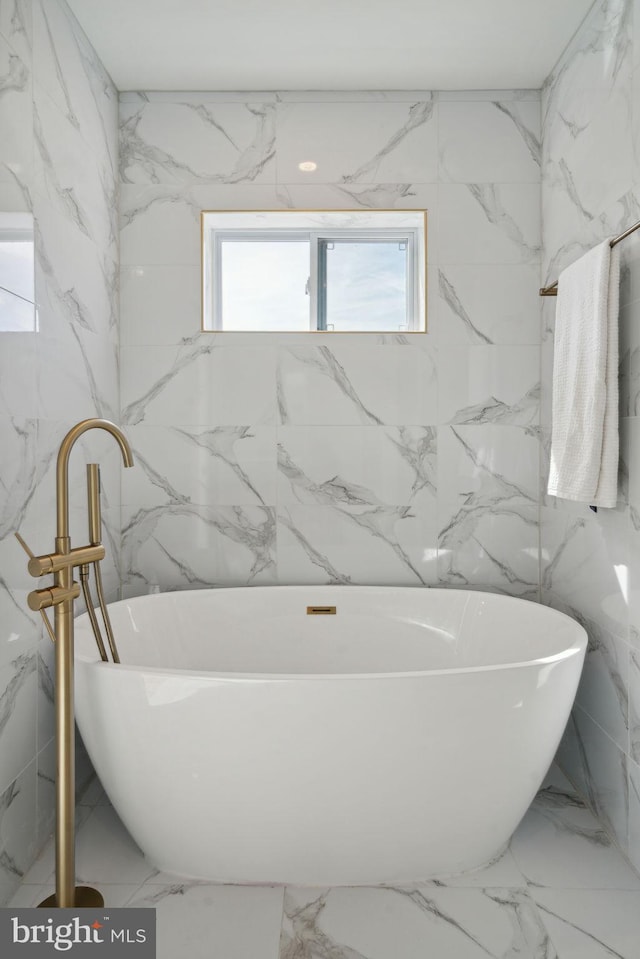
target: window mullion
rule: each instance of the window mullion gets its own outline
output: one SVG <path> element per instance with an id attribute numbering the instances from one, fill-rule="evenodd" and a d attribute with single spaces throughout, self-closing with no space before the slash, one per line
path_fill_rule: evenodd
<path id="1" fill-rule="evenodd" d="M 309 316 L 309 325 L 310 331 L 317 331 L 322 329 L 319 312 L 320 308 L 319 275 L 318 260 L 319 254 L 318 235 L 314 233 L 310 233 L 309 237 L 310 257 L 310 281 L 309 290 L 310 300 L 309 307 L 310 311 Z"/>

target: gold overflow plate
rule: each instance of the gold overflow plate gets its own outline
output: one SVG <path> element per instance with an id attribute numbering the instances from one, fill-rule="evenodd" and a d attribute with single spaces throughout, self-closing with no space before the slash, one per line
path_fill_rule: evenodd
<path id="1" fill-rule="evenodd" d="M 319 606 L 307 606 L 306 610 L 308 615 L 336 615 L 336 606 Z"/>

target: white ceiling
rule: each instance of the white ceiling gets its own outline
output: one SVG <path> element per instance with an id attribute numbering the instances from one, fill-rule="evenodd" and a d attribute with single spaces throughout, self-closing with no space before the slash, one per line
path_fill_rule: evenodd
<path id="1" fill-rule="evenodd" d="M 391 90 L 540 88 L 594 0 L 316 0 L 316 4 L 305 0 L 67 0 L 119 90 L 201 90 L 224 91 L 311 90 Z"/>

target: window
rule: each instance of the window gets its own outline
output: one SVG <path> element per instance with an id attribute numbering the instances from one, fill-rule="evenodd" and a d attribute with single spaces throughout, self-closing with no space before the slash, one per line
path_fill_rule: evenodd
<path id="1" fill-rule="evenodd" d="M 212 331 L 379 332 L 425 332 L 425 211 L 308 212 L 284 211 L 280 212 L 203 212 L 203 329 Z"/>
<path id="2" fill-rule="evenodd" d="M 34 301 L 34 236 L 33 219 L 30 214 L 18 213 L 0 213 L 0 332 L 35 332 L 37 328 L 37 316 Z"/>

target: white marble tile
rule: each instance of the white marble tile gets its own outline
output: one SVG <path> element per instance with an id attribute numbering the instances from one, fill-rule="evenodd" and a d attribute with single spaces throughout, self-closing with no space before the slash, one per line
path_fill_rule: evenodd
<path id="1" fill-rule="evenodd" d="M 158 959 L 175 959 L 176 955 L 184 953 L 192 959 L 209 959 L 214 956 L 242 959 L 278 959 L 283 893 L 282 889 L 178 883 L 172 885 L 158 886 L 144 886 L 126 903 L 129 907 L 152 908 L 156 910 Z"/>
<path id="2" fill-rule="evenodd" d="M 116 388 L 118 369 L 117 347 L 111 340 L 82 329 L 74 328 L 71 324 L 57 336 L 41 336 L 38 343 L 38 372 L 40 415 L 43 419 L 66 420 L 69 427 L 78 420 L 92 416 L 102 417 L 114 421 L 118 419 L 118 397 Z M 59 359 L 56 364 L 51 363 L 52 354 Z"/>
<path id="3" fill-rule="evenodd" d="M 555 771 L 534 801 L 511 841 L 511 851 L 517 864 L 532 887 L 550 887 L 554 889 L 615 889 L 640 890 L 640 878 L 630 867 L 607 834 L 603 826 L 588 809 L 565 778 Z"/>
<path id="4" fill-rule="evenodd" d="M 2 474 L 0 480 L 0 488 L 3 499 L 0 515 L 0 541 L 15 531 L 22 531 L 23 538 L 28 536 L 25 525 L 32 510 L 32 501 L 37 484 L 42 478 L 44 467 L 38 459 L 38 421 L 34 418 L 0 416 L 0 441 L 3 452 Z M 16 550 L 17 543 L 12 537 L 11 541 L 0 542 L 0 551 L 3 559 L 2 578 L 7 585 L 13 587 L 24 587 L 32 583 L 26 572 L 26 557 L 22 550 Z"/>
<path id="5" fill-rule="evenodd" d="M 433 884 L 440 887 L 448 887 L 477 888 L 486 889 L 498 887 L 511 889 L 526 888 L 528 883 L 516 863 L 511 851 L 507 847 L 494 861 L 479 869 L 456 876 L 448 876 L 434 880 Z M 424 883 L 426 887 L 432 883 Z"/>
<path id="6" fill-rule="evenodd" d="M 0 35 L 0 127 L 4 133 L 0 145 L 0 183 L 30 183 L 33 170 L 33 112 L 32 79 L 30 68 L 30 58 L 27 51 L 21 55 L 7 42 Z"/>
<path id="7" fill-rule="evenodd" d="M 449 503 L 457 501 L 460 506 L 470 509 L 495 507 L 496 511 L 517 509 L 522 506 L 535 507 L 537 503 L 538 469 L 538 447 L 537 432 L 516 426 L 486 423 L 478 425 L 441 426 L 438 430 L 438 488 Z"/>
<path id="8" fill-rule="evenodd" d="M 120 285 L 121 294 L 120 341 L 123 345 L 177 345 L 181 340 L 191 337 L 201 329 L 201 272 L 197 266 L 158 266 L 144 265 L 125 267 L 121 272 Z"/>
<path id="9" fill-rule="evenodd" d="M 629 775 L 628 770 L 629 760 L 627 754 L 618 748 L 600 727 L 580 706 L 575 706 L 574 711 L 579 750 L 586 769 L 586 780 L 587 788 L 585 794 L 598 819 L 603 825 L 609 836 L 613 836 L 623 851 L 628 851 L 629 817 Z"/>
<path id="10" fill-rule="evenodd" d="M 394 103 L 390 102 L 294 103 L 280 104 L 277 115 L 277 178 L 279 183 L 306 183 L 314 181 L 328 183 L 358 183 L 436 182 L 437 175 L 437 107 L 431 99 L 412 103 Z M 310 174 L 299 171 L 298 164 L 306 159 L 316 162 L 317 170 Z"/>
<path id="11" fill-rule="evenodd" d="M 0 666 L 0 791 L 5 791 L 33 759 L 36 749 L 36 713 L 37 679 L 36 657 L 33 645 L 26 648 L 18 648 L 12 659 L 6 659 Z"/>
<path id="12" fill-rule="evenodd" d="M 122 480 L 122 503 L 133 506 L 142 506 L 146 509 L 171 503 L 182 503 L 226 505 L 267 505 L 276 503 L 276 426 L 252 426 L 197 428 L 147 426 L 143 424 L 126 429 L 134 454 L 137 468 L 123 472 Z M 212 411 L 212 420 L 217 419 Z"/>
<path id="13" fill-rule="evenodd" d="M 628 766 L 629 788 L 628 800 L 629 804 L 629 827 L 628 831 L 629 837 L 628 856 L 635 869 L 640 873 L 640 766 L 630 760 Z"/>
<path id="14" fill-rule="evenodd" d="M 206 334 L 199 334 L 179 347 L 127 347 L 122 350 L 121 363 L 122 422 L 126 425 L 136 425 L 143 422 L 148 425 L 181 426 L 232 426 L 273 422 L 275 416 L 276 384 L 275 374 L 276 352 L 274 347 L 237 348 L 220 346 Z"/>
<path id="15" fill-rule="evenodd" d="M 77 210 L 64 211 L 40 194 L 36 194 L 35 214 L 37 230 L 36 251 L 36 288 L 38 296 L 39 330 L 43 336 L 63 336 L 69 329 L 111 336 L 115 343 L 117 318 L 117 289 L 118 273 L 115 259 L 105 250 L 100 250 L 82 227 L 82 219 Z"/>
<path id="16" fill-rule="evenodd" d="M 458 264 L 534 264 L 540 258 L 540 211 L 539 188 L 538 184 L 441 184 L 439 191 L 439 265 Z"/>
<path id="17" fill-rule="evenodd" d="M 626 750 L 631 758 L 635 763 L 640 763 L 640 651 L 631 648 L 629 654 L 628 701 L 628 727 L 629 741 Z"/>
<path id="18" fill-rule="evenodd" d="M 402 181 L 376 182 L 357 181 L 317 182 L 311 183 L 307 180 L 303 182 L 288 183 L 280 182 L 277 187 L 277 207 L 308 210 L 321 209 L 375 209 L 422 210 L 427 211 L 427 228 L 429 259 L 432 263 L 438 261 L 437 226 L 438 194 L 439 188 L 437 183 L 411 182 Z"/>
<path id="19" fill-rule="evenodd" d="M 438 269 L 437 275 L 439 320 L 438 329 L 438 341 L 440 345 L 456 344 L 537 345 L 540 341 L 540 299 L 538 293 L 540 279 L 538 265 L 483 265 L 449 264 Z"/>
<path id="20" fill-rule="evenodd" d="M 321 426 L 305 427 L 281 426 L 278 430 L 278 502 L 282 505 L 301 503 L 323 505 L 412 505 L 426 509 L 435 507 L 436 481 L 436 431 L 434 427 Z"/>
<path id="21" fill-rule="evenodd" d="M 39 753 L 49 742 L 54 734 L 55 725 L 54 704 L 55 687 L 54 683 L 55 669 L 55 648 L 48 635 L 39 641 L 37 648 L 37 682 L 36 725 L 37 749 Z M 53 624 L 53 615 L 49 612 L 49 619 Z M 53 765 L 50 770 L 52 777 L 54 773 Z"/>
<path id="22" fill-rule="evenodd" d="M 33 25 L 34 79 L 40 91 L 53 99 L 95 152 L 109 158 L 114 173 L 117 165 L 117 93 L 102 64 L 66 4 L 47 0 L 35 0 L 33 7 L 34 21 Z"/>
<path id="23" fill-rule="evenodd" d="M 633 959 L 637 956 L 640 933 L 640 919 L 637 908 L 638 900 L 638 891 L 619 890 L 533 889 L 531 894 L 538 907 L 538 912 L 561 959 Z"/>
<path id="24" fill-rule="evenodd" d="M 116 185 L 108 156 L 97 154 L 89 147 L 78 129 L 48 96 L 42 94 L 34 108 L 34 138 L 35 144 L 34 189 L 46 196 L 62 217 L 73 222 L 79 232 L 94 242 L 101 255 L 117 259 L 117 236 L 118 226 Z"/>
<path id="25" fill-rule="evenodd" d="M 23 883 L 16 889 L 15 893 L 9 897 L 5 905 L 20 908 L 31 908 L 36 907 L 52 892 L 48 884 L 27 884 Z"/>
<path id="26" fill-rule="evenodd" d="M 36 333 L 2 332 L 2 348 L 0 352 L 0 415 L 5 422 L 2 428 L 4 433 L 9 429 L 14 429 L 19 432 L 23 429 L 22 425 L 26 420 L 35 418 L 38 413 L 38 380 L 37 373 L 38 337 Z M 13 428 L 6 417 L 15 417 L 15 425 Z"/>
<path id="27" fill-rule="evenodd" d="M 76 839 L 76 875 L 79 884 L 106 883 L 126 883 L 145 882 L 155 871 L 154 867 L 147 863 L 111 806 L 96 806 L 78 827 Z"/>
<path id="28" fill-rule="evenodd" d="M 436 420 L 436 357 L 432 348 L 408 349 L 403 346 L 362 346 L 358 349 L 338 345 L 332 348 L 309 346 L 280 349 L 278 363 L 278 398 L 280 421 L 283 425 L 432 425 Z"/>
<path id="29" fill-rule="evenodd" d="M 96 774 L 92 779 L 87 788 L 80 797 L 78 801 L 80 805 L 93 807 L 99 805 L 110 805 L 109 800 L 99 779 Z"/>
<path id="30" fill-rule="evenodd" d="M 10 895 L 18 886 L 37 851 L 35 845 L 37 833 L 36 826 L 36 764 L 32 761 L 21 773 L 18 778 L 0 793 L 0 888 L 5 896 Z"/>
<path id="31" fill-rule="evenodd" d="M 538 447 L 536 435 L 518 427 L 489 425 L 464 426 L 440 427 L 438 433 L 438 573 L 441 583 L 455 586 L 490 587 L 536 600 L 538 592 L 538 533 L 537 478 Z"/>
<path id="32" fill-rule="evenodd" d="M 0 6 L 0 34 L 23 59 L 28 59 L 32 46 L 33 21 L 31 0 L 6 0 Z"/>
<path id="33" fill-rule="evenodd" d="M 123 530 L 122 557 L 125 583 L 131 595 L 146 591 L 151 587 L 160 586 L 161 590 L 196 588 L 216 586 L 271 585 L 275 583 L 276 567 L 276 523 L 273 509 L 254 506 L 203 507 L 186 504 L 147 508 L 129 507 L 123 511 Z"/>
<path id="34" fill-rule="evenodd" d="M 434 511 L 418 512 L 407 506 L 345 507 L 293 505 L 278 512 L 278 550 L 277 557 L 278 583 L 285 584 L 324 583 L 406 585 L 436 584 L 436 533 Z"/>
<path id="35" fill-rule="evenodd" d="M 337 959 L 363 957 L 370 959 L 422 959 L 426 955 L 470 959 L 478 957 L 517 955 L 525 959 L 555 959 L 556 955 L 533 904 L 526 892 L 520 890 L 443 888 L 422 886 L 388 889 L 286 890 L 280 959 L 304 959 L 309 956 L 333 956 Z"/>
<path id="36" fill-rule="evenodd" d="M 200 208 L 180 186 L 164 184 L 149 186 L 130 185 L 125 183 L 120 185 L 120 262 L 123 267 L 140 265 L 185 266 L 199 267 L 201 254 Z"/>
<path id="37" fill-rule="evenodd" d="M 576 699 L 582 708 L 593 718 L 624 752 L 628 750 L 631 730 L 629 713 L 630 709 L 630 649 L 625 641 L 614 636 L 587 620 L 584 624 L 589 636 L 589 646 Z"/>
<path id="38" fill-rule="evenodd" d="M 40 853 L 51 840 L 55 827 L 55 780 L 56 754 L 55 741 L 52 737 L 44 749 L 40 749 L 36 757 L 37 771 L 37 816 L 36 851 Z"/>
<path id="39" fill-rule="evenodd" d="M 538 578 L 538 544 L 537 511 L 535 507 L 521 502 L 471 502 L 467 504 L 452 502 L 443 494 L 438 501 L 438 579 L 440 585 L 461 588 L 490 589 L 536 601 L 539 595 Z"/>
<path id="40" fill-rule="evenodd" d="M 539 346 L 489 346 L 447 347 L 440 345 L 438 353 L 439 399 L 439 422 L 445 424 L 488 424 L 536 427 L 539 421 L 540 371 Z"/>
<path id="41" fill-rule="evenodd" d="M 140 888 L 140 883 L 101 883 L 93 884 L 102 895 L 106 907 L 125 907 L 137 893 Z M 9 905 L 15 907 L 28 908 L 38 906 L 41 902 L 55 891 L 54 883 L 44 883 L 40 884 L 22 884 L 11 899 Z"/>
<path id="42" fill-rule="evenodd" d="M 542 586 L 552 605 L 561 605 L 576 614 L 592 620 L 614 635 L 622 637 L 627 636 L 629 589 L 629 542 L 626 513 L 613 510 L 601 510 L 596 514 L 592 513 L 585 504 L 570 504 L 566 501 L 558 501 L 558 508 L 543 507 L 541 514 L 542 548 Z"/>
<path id="43" fill-rule="evenodd" d="M 147 101 L 120 104 L 120 167 L 122 181 L 126 183 L 170 183 L 217 182 L 237 184 L 245 182 L 275 182 L 275 145 L 276 105 L 268 102 L 210 103 L 191 102 L 188 94 L 181 98 L 178 93 L 173 102 Z"/>
<path id="44" fill-rule="evenodd" d="M 592 15 L 574 38 L 548 82 L 545 117 L 546 163 L 551 164 L 573 200 L 594 217 L 598 217 L 629 188 L 632 176 L 631 121 L 631 103 L 630 8 L 627 2 L 595 5 Z M 604 168 L 608 171 L 606 176 L 592 174 Z"/>
<path id="45" fill-rule="evenodd" d="M 534 100 L 524 101 L 504 101 L 499 98 L 490 102 L 441 102 L 438 109 L 439 172 L 441 180 L 468 183 L 507 182 L 530 183 L 540 181 L 540 104 Z"/>
<path id="46" fill-rule="evenodd" d="M 511 90 L 446 90 L 437 92 L 438 102 L 455 102 L 462 101 L 469 102 L 492 101 L 500 100 L 505 101 L 524 101 L 528 100 L 541 101 L 541 89 L 515 89 Z"/>

